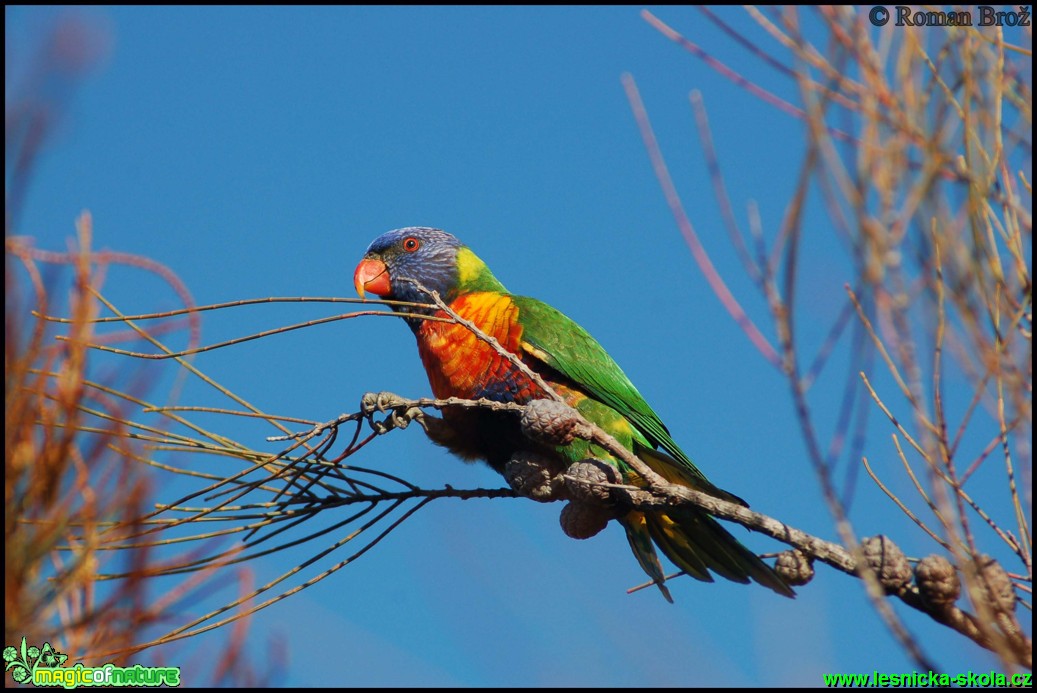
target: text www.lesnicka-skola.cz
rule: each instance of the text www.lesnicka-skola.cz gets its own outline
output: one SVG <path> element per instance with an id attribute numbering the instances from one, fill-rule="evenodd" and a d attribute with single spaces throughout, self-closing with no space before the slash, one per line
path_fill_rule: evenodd
<path id="1" fill-rule="evenodd" d="M 1031 687 L 1033 676 L 1029 673 L 1006 674 L 993 671 L 982 673 L 968 672 L 954 675 L 934 672 L 914 672 L 898 674 L 881 673 L 877 671 L 867 674 L 823 674 L 823 680 L 825 687 L 916 687 L 931 688 L 952 686 L 961 687 Z"/>

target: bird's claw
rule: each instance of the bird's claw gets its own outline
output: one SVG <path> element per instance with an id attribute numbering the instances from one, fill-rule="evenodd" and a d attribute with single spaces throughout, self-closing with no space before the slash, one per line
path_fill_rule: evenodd
<path id="1" fill-rule="evenodd" d="M 426 428 L 424 420 L 425 413 L 420 407 L 408 405 L 410 401 L 391 392 L 367 392 L 361 397 L 360 411 L 367 418 L 372 429 L 378 434 L 383 434 L 397 428 L 404 429 L 413 421 L 417 421 L 422 427 Z M 379 412 L 388 412 L 388 416 L 381 420 L 375 420 L 374 415 Z"/>

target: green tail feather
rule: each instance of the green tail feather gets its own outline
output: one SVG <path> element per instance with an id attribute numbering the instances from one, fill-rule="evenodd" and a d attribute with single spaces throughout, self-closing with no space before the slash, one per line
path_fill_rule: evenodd
<path id="1" fill-rule="evenodd" d="M 668 602 L 673 603 L 673 599 L 668 589 L 665 585 L 665 575 L 653 546 L 652 539 L 646 524 L 644 515 L 637 511 L 632 511 L 624 517 L 619 519 L 625 530 L 630 547 L 642 568 L 656 584 Z"/>
<path id="2" fill-rule="evenodd" d="M 695 508 L 679 507 L 666 510 L 646 513 L 646 523 L 648 531 L 655 543 L 672 562 L 692 577 L 700 580 L 712 582 L 711 571 L 727 579 L 741 583 L 757 582 L 783 596 L 793 598 L 796 594 L 772 568 L 739 542 L 711 516 Z"/>
<path id="3" fill-rule="evenodd" d="M 774 570 L 743 545 L 712 517 L 695 507 L 683 506 L 645 513 L 645 529 L 659 549 L 677 566 L 696 579 L 709 582 L 714 581 L 710 571 L 730 580 L 741 583 L 756 582 L 784 596 L 795 597 L 794 593 Z M 705 479 L 693 477 L 667 453 L 637 445 L 634 450 L 653 470 L 672 483 L 685 485 L 740 505 L 749 507 L 744 500 L 713 485 Z M 646 568 L 649 576 L 655 576 Z"/>

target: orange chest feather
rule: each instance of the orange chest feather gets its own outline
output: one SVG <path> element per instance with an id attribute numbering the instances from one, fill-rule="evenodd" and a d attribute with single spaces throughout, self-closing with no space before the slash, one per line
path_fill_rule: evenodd
<path id="1" fill-rule="evenodd" d="M 463 325 L 436 321 L 424 321 L 417 331 L 419 353 L 428 375 L 435 397 L 489 398 L 499 401 L 527 401 L 530 397 L 532 385 L 505 357 Z M 483 332 L 497 340 L 504 349 L 522 357 L 522 327 L 518 321 L 518 308 L 509 297 L 491 293 L 480 292 L 463 296 L 455 300 L 450 306 L 459 316 L 471 322 Z M 436 317 L 448 317 L 444 312 L 438 312 Z"/>

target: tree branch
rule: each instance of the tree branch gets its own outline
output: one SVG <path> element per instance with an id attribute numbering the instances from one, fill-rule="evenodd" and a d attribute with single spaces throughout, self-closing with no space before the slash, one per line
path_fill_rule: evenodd
<path id="1" fill-rule="evenodd" d="M 862 572 L 871 569 L 855 559 L 853 554 L 841 545 L 814 536 L 771 517 L 743 506 L 688 487 L 669 483 L 612 436 L 570 408 L 571 425 L 569 432 L 601 447 L 631 467 L 645 481 L 645 488 L 622 484 L 594 483 L 615 492 L 621 502 L 640 510 L 690 505 L 719 518 L 733 522 L 771 537 L 801 551 L 811 559 L 820 561 L 842 572 L 862 579 Z M 942 607 L 927 604 L 916 585 L 908 584 L 894 590 L 886 589 L 887 596 L 895 596 L 904 603 L 963 635 L 986 649 L 995 650 L 996 644 L 991 642 L 974 616 L 953 605 Z M 443 409 L 454 407 L 487 409 L 518 414 L 543 406 L 546 400 L 536 400 L 527 405 L 482 400 L 446 399 L 400 399 L 385 408 L 402 412 L 413 407 Z M 1002 615 L 1001 623 L 1003 634 L 1010 644 L 1017 663 L 1032 669 L 1032 645 L 1012 615 Z"/>

